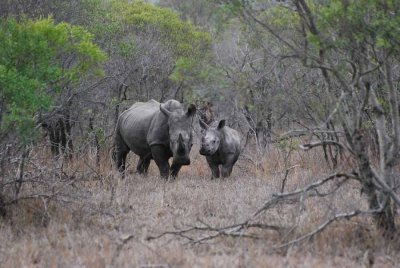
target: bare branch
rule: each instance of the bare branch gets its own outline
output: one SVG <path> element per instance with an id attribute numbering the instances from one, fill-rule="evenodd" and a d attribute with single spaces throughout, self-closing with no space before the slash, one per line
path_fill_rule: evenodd
<path id="1" fill-rule="evenodd" d="M 390 195 L 396 204 L 400 206 L 400 197 L 396 195 L 396 194 L 394 191 L 385 181 L 372 166 L 371 169 L 374 175 L 375 181 L 376 185 L 377 183 L 378 188 L 382 188 L 382 190 Z"/>
<path id="2" fill-rule="evenodd" d="M 308 134 L 316 134 L 320 133 L 335 134 L 341 134 L 345 133 L 343 131 L 331 130 L 325 130 L 318 128 L 314 128 L 316 129 L 303 129 L 291 130 L 281 134 L 278 140 L 281 140 L 294 137 L 299 137 L 304 136 Z"/>
<path id="3" fill-rule="evenodd" d="M 341 147 L 342 149 L 346 149 L 347 150 L 353 154 L 355 153 L 347 146 L 346 146 L 339 142 L 332 140 L 326 140 L 324 141 L 316 142 L 300 145 L 299 146 L 300 149 L 305 150 L 309 150 L 315 147 L 321 146 L 334 145 Z"/>
<path id="4" fill-rule="evenodd" d="M 247 16 L 265 29 L 272 35 L 283 43 L 288 47 L 295 53 L 299 55 L 301 55 L 301 52 L 296 49 L 295 45 L 290 44 L 288 41 L 281 36 L 275 31 L 267 24 L 256 18 L 250 11 L 245 9 L 242 14 L 242 15 L 245 20 L 246 16 Z"/>

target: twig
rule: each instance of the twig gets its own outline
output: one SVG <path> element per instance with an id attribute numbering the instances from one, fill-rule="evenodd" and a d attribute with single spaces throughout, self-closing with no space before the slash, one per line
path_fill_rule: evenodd
<path id="1" fill-rule="evenodd" d="M 300 167 L 300 165 L 294 165 L 294 166 L 287 168 L 285 172 L 285 176 L 283 180 L 282 181 L 281 190 L 281 194 L 284 190 L 285 184 L 289 173 L 291 169 L 293 169 L 297 167 Z"/>
<path id="2" fill-rule="evenodd" d="M 117 245 L 116 250 L 115 250 L 111 260 L 111 266 L 113 267 L 115 266 L 115 262 L 118 257 L 119 256 L 122 249 L 128 242 L 134 238 L 134 235 L 131 234 L 124 238 L 120 238 Z"/>

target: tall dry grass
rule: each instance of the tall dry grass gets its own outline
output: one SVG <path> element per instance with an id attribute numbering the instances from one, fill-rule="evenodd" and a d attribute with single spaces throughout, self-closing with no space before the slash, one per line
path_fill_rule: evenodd
<path id="1" fill-rule="evenodd" d="M 255 239 L 220 237 L 203 244 L 191 245 L 185 238 L 168 235 L 149 241 L 145 238 L 173 230 L 181 230 L 204 222 L 215 227 L 239 223 L 254 214 L 273 193 L 281 191 L 282 181 L 286 176 L 285 191 L 291 191 L 333 172 L 328 168 L 322 155 L 318 152 L 285 151 L 271 146 L 264 156 L 252 155 L 251 151 L 244 154 L 235 167 L 231 178 L 210 181 L 210 174 L 204 158 L 198 155 L 195 147 L 192 152 L 192 165 L 183 168 L 178 178 L 168 182 L 159 178 L 156 166 L 152 163 L 147 177 L 139 176 L 134 173 L 137 159 L 134 155 L 129 156 L 128 174 L 124 180 L 114 171 L 108 153 L 102 153 L 100 165 L 96 165 L 95 153 L 89 151 L 84 155 L 71 161 L 52 159 L 47 148 L 38 148 L 32 153 L 28 172 L 40 166 L 47 167 L 49 179 L 62 186 L 59 199 L 33 198 L 22 200 L 8 208 L 8 215 L 0 223 L 0 267 L 355 267 L 375 265 L 375 267 L 396 267 L 400 262 L 399 239 L 388 241 L 382 238 L 367 216 L 335 223 L 320 234 L 305 242 L 282 250 L 272 250 L 274 246 L 313 230 L 329 213 L 367 208 L 357 182 L 349 182 L 333 195 L 322 198 L 311 198 L 302 205 L 280 206 L 265 213 L 257 219 L 262 222 L 287 227 L 290 231 L 280 235 L 274 231 L 260 230 L 252 231 L 261 239 Z M 23 194 L 51 190 L 32 184 L 23 185 Z M 206 234 L 198 232 L 199 237 Z"/>

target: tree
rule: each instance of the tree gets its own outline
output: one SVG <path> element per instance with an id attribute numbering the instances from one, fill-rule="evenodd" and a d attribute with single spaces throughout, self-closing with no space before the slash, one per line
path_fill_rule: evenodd
<path id="1" fill-rule="evenodd" d="M 303 86 L 316 91 L 323 107 L 304 98 L 305 107 L 310 106 L 307 112 L 313 120 L 308 125 L 306 121 L 299 122 L 307 127 L 302 133 L 309 133 L 310 137 L 323 133 L 318 141 L 303 145 L 301 148 L 308 149 L 321 146 L 339 148 L 348 152 L 354 160 L 353 173 L 350 177 L 358 181 L 366 197 L 377 226 L 390 236 L 395 229 L 394 212 L 394 204 L 400 205 L 400 199 L 395 190 L 400 183 L 394 167 L 398 165 L 400 132 L 398 75 L 393 71 L 398 65 L 398 45 L 400 24 L 399 3 L 392 1 L 314 1 L 294 0 L 281 2 L 259 1 L 223 1 L 222 7 L 245 23 L 258 37 L 259 45 L 273 39 L 279 47 L 274 47 L 275 53 L 290 64 L 302 63 L 303 67 L 293 71 L 306 73 Z M 376 135 L 379 152 L 377 156 L 367 150 L 371 135 Z M 339 139 L 341 133 L 345 134 Z"/>
<path id="2" fill-rule="evenodd" d="M 14 201 L 18 200 L 18 196 L 24 180 L 24 172 L 25 162 L 29 155 L 30 145 L 37 140 L 39 130 L 38 126 L 42 125 L 51 130 L 49 123 L 63 107 L 54 105 L 57 98 L 87 75 L 95 75 L 102 72 L 98 65 L 106 58 L 104 54 L 92 41 L 92 36 L 82 28 L 65 23 L 56 24 L 51 18 L 38 20 L 23 19 L 19 21 L 11 18 L 0 19 L 0 37 L 2 41 L 2 47 L 0 54 L 0 129 L 1 144 L 0 175 L 1 179 L 0 190 L 0 210 L 4 211 L 4 192 L 9 196 L 14 188 Z M 66 149 L 67 143 L 68 125 L 63 125 L 63 128 L 49 133 L 51 142 L 60 142 Z M 17 174 L 13 174 L 13 163 L 17 165 Z M 56 144 L 52 143 L 52 150 L 55 154 Z M 16 157 L 20 153 L 20 158 Z"/>

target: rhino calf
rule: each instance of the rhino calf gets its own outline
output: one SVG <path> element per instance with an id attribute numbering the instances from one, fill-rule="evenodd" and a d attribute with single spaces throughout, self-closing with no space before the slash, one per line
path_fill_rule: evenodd
<path id="1" fill-rule="evenodd" d="M 205 156 L 208 164 L 212 172 L 212 178 L 220 178 L 220 170 L 219 166 L 221 165 L 221 176 L 226 177 L 230 176 L 233 166 L 236 162 L 240 154 L 240 138 L 237 131 L 225 125 L 225 120 L 221 120 L 216 127 L 209 126 L 199 119 L 200 126 L 204 129 L 201 142 L 200 154 Z"/>

